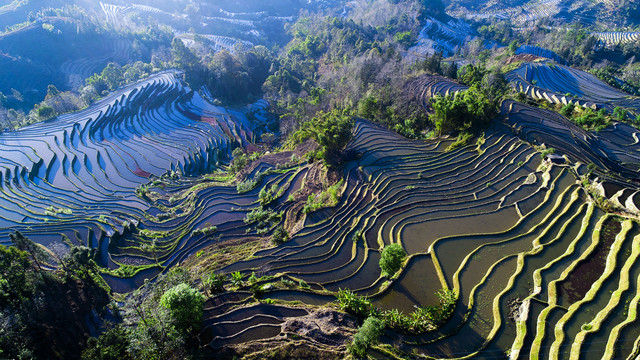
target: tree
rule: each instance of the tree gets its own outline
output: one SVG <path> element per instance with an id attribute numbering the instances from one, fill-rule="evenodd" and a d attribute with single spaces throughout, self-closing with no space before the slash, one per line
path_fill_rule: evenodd
<path id="1" fill-rule="evenodd" d="M 29 270 L 31 266 L 28 253 L 20 250 L 14 247 L 6 247 L 0 244 L 0 307 L 4 307 L 11 304 L 17 305 L 32 295 L 35 288 Z"/>
<path id="2" fill-rule="evenodd" d="M 192 288 L 184 282 L 164 292 L 160 300 L 160 305 L 169 310 L 174 323 L 176 327 L 179 331 L 191 332 L 200 329 L 203 318 L 203 309 L 205 298 L 197 289 Z"/>
<path id="3" fill-rule="evenodd" d="M 383 249 L 379 263 L 382 272 L 382 276 L 387 277 L 391 277 L 396 274 L 401 267 L 407 256 L 405 251 L 400 244 L 395 244 L 386 245 Z"/>
<path id="4" fill-rule="evenodd" d="M 372 345 L 378 342 L 380 335 L 382 335 L 384 328 L 384 322 L 376 317 L 371 316 L 367 318 L 354 336 L 352 342 L 348 347 L 348 348 L 352 355 L 361 358 L 366 356 L 367 349 Z"/>
<path id="5" fill-rule="evenodd" d="M 114 90 L 119 87 L 123 79 L 123 72 L 122 68 L 118 65 L 114 63 L 110 63 L 102 70 L 101 77 L 104 81 L 110 90 Z"/>
<path id="6" fill-rule="evenodd" d="M 44 120 L 47 120 L 55 116 L 55 111 L 51 106 L 45 105 L 41 106 L 37 108 L 37 113 L 38 117 Z"/>
<path id="7" fill-rule="evenodd" d="M 82 360 L 130 360 L 132 358 L 128 351 L 129 344 L 130 344 L 128 331 L 123 327 L 118 325 L 101 334 L 99 338 L 89 338 L 87 342 L 87 347 L 82 353 Z"/>
<path id="8" fill-rule="evenodd" d="M 60 94 L 60 92 L 53 84 L 49 84 L 47 90 L 47 94 L 45 99 L 48 99 L 52 97 L 56 96 Z"/>
<path id="9" fill-rule="evenodd" d="M 42 272 L 41 262 L 45 261 L 49 258 L 49 254 L 44 250 L 37 244 L 30 239 L 25 237 L 21 232 L 17 231 L 13 234 L 10 234 L 10 238 L 15 247 L 22 251 L 27 252 L 30 256 L 32 260 L 36 265 L 40 272 Z"/>
<path id="10" fill-rule="evenodd" d="M 472 87 L 467 90 L 445 96 L 438 95 L 431 100 L 431 105 L 434 111 L 430 118 L 439 134 L 445 134 L 457 131 L 467 130 L 481 127 L 489 123 L 497 114 L 497 109 L 495 103 L 488 98 L 485 93 L 479 90 L 475 87 Z"/>
<path id="11" fill-rule="evenodd" d="M 202 84 L 204 76 L 204 69 L 201 64 L 200 60 L 192 50 L 185 46 L 182 40 L 178 38 L 173 38 L 171 51 L 174 58 L 174 65 L 178 68 L 184 71 L 184 79 L 192 88 L 199 88 Z"/>
<path id="12" fill-rule="evenodd" d="M 314 139 L 321 147 L 321 152 L 317 155 L 323 159 L 328 166 L 335 165 L 340 162 L 340 155 L 342 150 L 352 138 L 353 119 L 348 113 L 337 110 L 333 110 L 327 113 L 320 111 L 309 121 L 303 124 L 301 128 L 290 136 L 287 142 L 290 148 L 300 143 L 309 138 Z"/>

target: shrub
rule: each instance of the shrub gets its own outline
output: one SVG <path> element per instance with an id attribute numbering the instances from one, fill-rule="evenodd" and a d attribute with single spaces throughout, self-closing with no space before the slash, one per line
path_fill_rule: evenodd
<path id="1" fill-rule="evenodd" d="M 378 340 L 384 329 L 384 323 L 376 317 L 370 316 L 364 321 L 363 325 L 359 328 L 357 333 L 354 335 L 352 343 L 348 347 L 349 352 L 356 357 L 365 357 L 368 348 L 372 345 L 378 342 Z"/>
<path id="2" fill-rule="evenodd" d="M 192 231 L 192 236 L 203 235 L 207 236 L 213 234 L 217 231 L 217 227 L 215 226 L 211 226 L 211 225 L 207 223 L 205 227 L 201 229 L 196 229 Z"/>
<path id="3" fill-rule="evenodd" d="M 231 282 L 233 286 L 242 286 L 243 284 L 243 274 L 238 271 L 235 272 L 231 274 Z"/>
<path id="4" fill-rule="evenodd" d="M 292 148 L 310 138 L 316 141 L 321 146 L 321 152 L 317 155 L 324 160 L 327 165 L 334 165 L 340 162 L 340 155 L 342 150 L 352 138 L 352 130 L 354 123 L 350 115 L 341 112 L 337 110 L 326 113 L 322 111 L 318 112 L 314 118 L 307 122 L 305 122 L 299 130 L 289 136 L 285 147 Z"/>
<path id="5" fill-rule="evenodd" d="M 128 331 L 123 327 L 118 325 L 101 334 L 98 338 L 89 338 L 87 341 L 87 347 L 82 353 L 82 359 L 87 360 L 127 360 L 132 358 L 128 351 L 129 344 L 130 344 Z"/>
<path id="6" fill-rule="evenodd" d="M 303 280 L 299 280 L 299 287 L 303 289 L 308 289 L 311 287 L 306 283 L 307 282 Z"/>
<path id="7" fill-rule="evenodd" d="M 337 296 L 338 307 L 342 310 L 352 314 L 364 317 L 370 314 L 372 307 L 371 301 L 368 298 L 360 296 L 356 294 L 352 291 L 347 289 L 339 289 Z"/>
<path id="8" fill-rule="evenodd" d="M 55 114 L 55 110 L 50 106 L 45 105 L 38 107 L 37 112 L 38 117 L 44 120 L 50 119 L 51 118 L 56 115 Z"/>
<path id="9" fill-rule="evenodd" d="M 212 271 L 209 275 L 202 278 L 202 283 L 205 290 L 211 294 L 215 294 L 224 291 L 224 285 L 225 275 L 217 274 Z"/>
<path id="10" fill-rule="evenodd" d="M 383 249 L 379 263 L 382 272 L 382 276 L 387 277 L 391 277 L 396 274 L 401 267 L 407 256 L 404 250 L 401 245 L 397 244 L 389 244 Z"/>
<path id="11" fill-rule="evenodd" d="M 339 182 L 331 186 L 324 191 L 319 194 L 310 194 L 307 200 L 307 202 L 303 209 L 303 213 L 309 213 L 317 210 L 321 208 L 334 206 L 338 204 L 339 198 L 339 192 L 342 187 L 344 180 L 340 180 Z"/>
<path id="12" fill-rule="evenodd" d="M 201 327 L 203 318 L 203 309 L 205 298 L 197 289 L 192 288 L 184 282 L 164 292 L 160 300 L 160 305 L 169 310 L 174 323 L 177 329 L 187 332 L 196 331 Z"/>
<path id="13" fill-rule="evenodd" d="M 272 224 L 279 222 L 282 218 L 283 212 L 276 212 L 271 209 L 265 209 L 261 206 L 256 208 L 255 208 L 247 214 L 244 220 L 245 224 L 255 224 L 255 228 L 258 234 L 264 234 L 271 228 Z"/>
<path id="14" fill-rule="evenodd" d="M 287 231 L 285 230 L 283 226 L 278 226 L 274 231 L 273 235 L 271 240 L 273 244 L 278 245 L 283 243 L 289 240 L 289 235 Z"/>
<path id="15" fill-rule="evenodd" d="M 277 184 L 273 184 L 268 190 L 262 189 L 259 194 L 259 199 L 260 205 L 265 206 L 274 201 L 277 197 L 278 192 L 278 188 Z"/>
<path id="16" fill-rule="evenodd" d="M 486 95 L 475 87 L 472 87 L 467 90 L 459 92 L 453 95 L 442 96 L 438 95 L 430 100 L 434 113 L 429 117 L 434 124 L 439 135 L 460 131 L 464 131 L 479 128 L 488 124 L 497 114 L 497 109 L 495 103 L 489 99 Z"/>

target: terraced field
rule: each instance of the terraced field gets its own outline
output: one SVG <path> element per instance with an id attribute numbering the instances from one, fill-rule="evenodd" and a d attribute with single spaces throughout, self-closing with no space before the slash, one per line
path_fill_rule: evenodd
<path id="1" fill-rule="evenodd" d="M 455 54 L 456 50 L 462 46 L 468 41 L 474 37 L 471 27 L 462 20 L 453 19 L 446 23 L 433 18 L 427 18 L 424 27 L 420 32 L 416 44 L 407 51 L 410 53 L 420 55 L 431 55 L 434 53 L 441 52 L 446 56 L 451 56 Z"/>
<path id="2" fill-rule="evenodd" d="M 525 63 L 519 68 L 507 74 L 506 78 L 516 90 L 522 92 L 535 99 L 543 99 L 552 103 L 563 104 L 573 103 L 585 107 L 604 108 L 611 112 L 615 107 L 620 106 L 635 113 L 640 111 L 640 99 L 616 89 L 601 81 L 593 75 L 577 69 L 548 62 L 536 62 L 534 63 Z"/>
<path id="3" fill-rule="evenodd" d="M 601 358 L 606 353 L 617 357 L 630 355 L 639 332 L 627 326 L 635 320 L 635 310 L 627 311 L 628 305 L 636 306 L 633 278 L 638 280 L 640 227 L 629 220 L 610 216 L 595 207 L 577 181 L 579 177 L 575 167 L 543 162 L 537 151 L 512 134 L 508 128 L 497 124 L 487 131 L 484 143 L 447 152 L 448 141 L 417 142 L 409 141 L 368 122 L 358 121 L 350 149 L 362 156 L 344 166 L 345 185 L 340 203 L 336 207 L 309 214 L 303 229 L 284 245 L 257 253 L 250 259 L 225 267 L 222 272 L 256 273 L 276 276 L 263 284 L 264 298 L 321 306 L 333 300 L 331 294 L 344 287 L 371 296 L 376 305 L 386 309 L 397 308 L 408 314 L 416 306 L 436 305 L 434 292 L 443 286 L 457 290 L 461 299 L 452 319 L 438 332 L 412 336 L 387 331 L 384 340 L 407 354 L 449 358 L 505 356 L 506 349 L 511 349 L 511 357 L 569 358 L 571 352 L 584 358 Z M 290 305 L 251 304 L 251 293 L 239 291 L 213 297 L 207 310 L 207 328 L 204 332 L 211 340 L 212 347 L 269 339 L 275 340 L 286 335 L 287 318 L 309 315 L 310 310 Z M 379 275 L 378 261 L 382 247 L 392 243 L 400 243 L 410 256 L 402 275 L 388 286 Z M 280 279 L 302 280 L 309 285 L 308 289 L 282 287 Z M 363 233 L 363 241 L 351 240 L 356 232 Z M 390 151 L 388 143 L 397 144 Z"/>
<path id="4" fill-rule="evenodd" d="M 65 235 L 73 242 L 101 248 L 105 262 L 115 266 L 108 258 L 108 241 L 161 212 L 141 196 L 136 196 L 136 189 L 151 179 L 172 171 L 192 176 L 210 172 L 229 159 L 232 143 L 245 145 L 254 140 L 254 128 L 259 126 L 261 104 L 239 112 L 210 105 L 198 95 L 183 87 L 173 72 L 165 72 L 120 90 L 83 111 L 0 135 L 2 185 L 0 231 L 3 244 L 8 241 L 8 233 L 17 229 L 53 249 L 61 243 L 61 235 Z M 253 126 L 244 114 L 249 111 L 256 112 Z"/>

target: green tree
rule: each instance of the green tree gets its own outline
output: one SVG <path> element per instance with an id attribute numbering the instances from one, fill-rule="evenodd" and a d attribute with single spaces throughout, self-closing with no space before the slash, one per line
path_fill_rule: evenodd
<path id="1" fill-rule="evenodd" d="M 202 324 L 203 314 L 203 309 L 205 298 L 197 289 L 192 288 L 184 282 L 164 292 L 160 300 L 160 305 L 169 310 L 176 328 L 180 331 L 190 332 L 199 330 Z"/>
<path id="2" fill-rule="evenodd" d="M 6 247 L 0 244 L 0 307 L 4 307 L 11 304 L 18 305 L 24 300 L 30 297 L 33 293 L 35 289 L 32 276 L 30 273 L 31 264 L 28 253 L 20 250 L 15 247 Z"/>
<path id="3" fill-rule="evenodd" d="M 21 232 L 17 231 L 10 235 L 10 239 L 14 246 L 20 250 L 27 252 L 41 273 L 43 272 L 41 265 L 41 263 L 49 259 L 49 255 L 42 247 L 23 235 Z"/>
<path id="4" fill-rule="evenodd" d="M 204 69 L 197 55 L 190 49 L 184 45 L 183 41 L 178 38 L 174 38 L 172 42 L 172 49 L 171 49 L 174 59 L 174 66 L 184 71 L 184 79 L 189 85 L 195 89 L 199 88 L 203 84 L 204 76 L 205 78 Z"/>
<path id="5" fill-rule="evenodd" d="M 51 106 L 45 105 L 43 105 L 38 107 L 36 112 L 39 118 L 44 119 L 42 120 L 47 120 L 55 116 L 55 111 Z"/>
<path id="6" fill-rule="evenodd" d="M 384 322 L 376 317 L 371 316 L 367 318 L 354 336 L 352 342 L 348 347 L 349 352 L 353 355 L 360 358 L 365 357 L 368 349 L 371 345 L 375 344 L 379 341 L 379 337 L 382 335 L 384 328 Z"/>
<path id="7" fill-rule="evenodd" d="M 133 359 L 128 351 L 128 347 L 130 346 L 129 333 L 124 327 L 118 325 L 101 334 L 98 338 L 89 338 L 87 342 L 87 347 L 82 353 L 82 360 L 128 360 Z"/>
<path id="8" fill-rule="evenodd" d="M 456 131 L 460 131 L 479 128 L 488 124 L 497 114 L 497 109 L 495 103 L 488 98 L 482 91 L 475 87 L 472 87 L 467 90 L 445 96 L 438 95 L 431 100 L 431 105 L 434 111 L 430 118 L 439 134 L 447 134 Z"/>
<path id="9" fill-rule="evenodd" d="M 321 150 L 318 156 L 324 160 L 326 164 L 330 166 L 338 164 L 340 162 L 342 150 L 352 138 L 353 119 L 348 113 L 337 110 L 333 110 L 330 112 L 319 111 L 314 118 L 303 124 L 301 128 L 290 136 L 287 142 L 287 146 L 291 148 L 309 138 L 313 139 L 321 146 Z"/>
<path id="10" fill-rule="evenodd" d="M 397 273 L 400 269 L 406 258 L 406 253 L 402 246 L 396 243 L 385 246 L 382 252 L 379 262 L 380 267 L 382 272 L 382 276 L 387 277 L 391 277 Z"/>
<path id="11" fill-rule="evenodd" d="M 109 89 L 112 91 L 118 88 L 121 84 L 123 80 L 123 72 L 122 68 L 118 65 L 114 63 L 110 63 L 102 70 L 101 77 L 104 81 Z"/>

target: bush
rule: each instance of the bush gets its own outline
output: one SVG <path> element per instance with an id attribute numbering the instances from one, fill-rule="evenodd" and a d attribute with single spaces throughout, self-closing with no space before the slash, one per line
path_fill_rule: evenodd
<path id="1" fill-rule="evenodd" d="M 289 235 L 287 231 L 285 230 L 283 226 L 278 226 L 274 231 L 273 235 L 271 240 L 273 244 L 278 245 L 283 243 L 289 240 Z"/>
<path id="2" fill-rule="evenodd" d="M 379 263 L 380 267 L 382 271 L 382 276 L 387 277 L 391 277 L 396 274 L 401 267 L 407 256 L 404 250 L 401 245 L 397 244 L 390 244 L 383 249 Z"/>
<path id="3" fill-rule="evenodd" d="M 348 347 L 349 352 L 356 357 L 365 357 L 368 348 L 372 345 L 378 342 L 379 337 L 383 334 L 384 325 L 383 321 L 375 317 L 371 316 L 365 320 L 363 324 L 358 330 L 358 332 L 354 335 L 352 343 Z"/>
<path id="4" fill-rule="evenodd" d="M 188 332 L 199 330 L 202 324 L 203 316 L 203 309 L 205 298 L 197 289 L 192 288 L 184 282 L 164 292 L 160 300 L 160 305 L 169 310 L 174 323 L 177 329 L 181 331 Z"/>
<path id="5" fill-rule="evenodd" d="M 368 315 L 371 311 L 372 307 L 371 301 L 365 297 L 359 296 L 352 291 L 347 289 L 339 289 L 337 296 L 338 305 L 340 309 L 349 313 L 363 317 Z"/>
<path id="6" fill-rule="evenodd" d="M 352 130 L 354 123 L 351 116 L 347 113 L 334 110 L 327 113 L 320 111 L 309 121 L 304 123 L 300 129 L 292 134 L 288 138 L 286 146 L 292 148 L 310 138 L 314 140 L 321 146 L 321 150 L 318 156 L 325 161 L 326 165 L 335 165 L 340 162 L 340 155 L 342 150 L 352 138 Z"/>
<path id="7" fill-rule="evenodd" d="M 474 87 L 472 87 L 465 91 L 461 91 L 453 95 L 442 96 L 438 95 L 431 99 L 431 105 L 435 112 L 430 116 L 430 120 L 434 123 L 437 133 L 441 135 L 459 131 L 464 131 L 473 129 L 477 129 L 488 124 L 497 114 L 497 109 L 495 104 L 485 94 Z"/>
<path id="8" fill-rule="evenodd" d="M 44 105 L 39 107 L 38 106 L 37 113 L 38 117 L 44 120 L 50 119 L 51 118 L 55 116 L 55 112 L 53 108 L 50 106 Z"/>
<path id="9" fill-rule="evenodd" d="M 128 351 L 129 344 L 130 344 L 128 331 L 123 327 L 118 325 L 101 334 L 99 338 L 89 338 L 87 342 L 87 347 L 82 353 L 82 360 L 127 360 L 132 358 Z"/>
<path id="10" fill-rule="evenodd" d="M 212 271 L 209 275 L 202 278 L 202 283 L 205 290 L 211 294 L 215 294 L 224 291 L 224 285 L 225 275 L 217 274 Z"/>
<path id="11" fill-rule="evenodd" d="M 279 222 L 282 218 L 283 212 L 276 212 L 271 209 L 265 209 L 261 206 L 256 208 L 255 208 L 247 214 L 244 220 L 245 224 L 255 224 L 255 229 L 259 235 L 266 233 L 271 227 L 275 223 Z"/>

